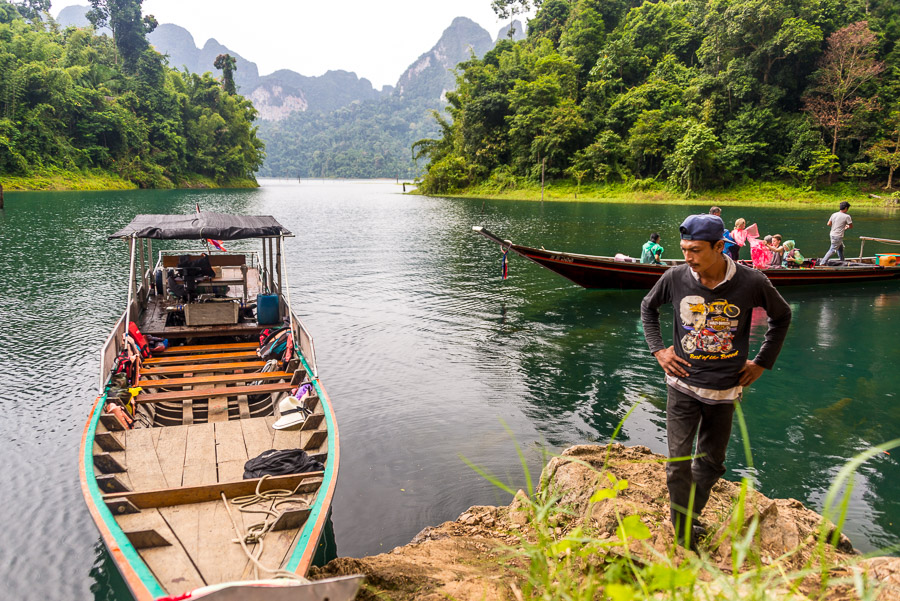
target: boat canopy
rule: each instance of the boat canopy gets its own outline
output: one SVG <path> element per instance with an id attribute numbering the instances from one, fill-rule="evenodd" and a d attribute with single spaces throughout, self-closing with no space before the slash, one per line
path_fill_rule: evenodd
<path id="1" fill-rule="evenodd" d="M 109 239 L 124 239 L 132 237 L 158 239 L 204 239 L 233 240 L 264 237 L 291 236 L 292 234 L 271 216 L 234 215 L 210 212 L 200 212 L 186 215 L 138 214 L 129 224 L 109 237 Z"/>

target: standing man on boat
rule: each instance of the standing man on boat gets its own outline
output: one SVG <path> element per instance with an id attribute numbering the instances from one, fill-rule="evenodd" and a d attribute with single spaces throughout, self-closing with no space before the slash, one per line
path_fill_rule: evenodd
<path id="1" fill-rule="evenodd" d="M 724 460 L 731 432 L 735 403 L 741 401 L 743 390 L 774 365 L 787 333 L 791 318 L 791 309 L 764 274 L 758 271 L 738 264 L 722 252 L 724 224 L 720 217 L 708 214 L 689 216 L 680 226 L 682 251 L 685 264 L 668 269 L 642 301 L 641 316 L 648 346 L 667 376 L 667 434 L 669 457 L 666 470 L 670 502 L 670 518 L 675 526 L 677 544 L 690 548 L 706 531 L 697 520 L 706 504 L 712 487 L 726 471 Z M 757 354 L 750 360 L 749 335 L 753 307 L 763 307 L 768 315 L 768 330 Z M 675 316 L 673 346 L 665 346 L 660 330 L 659 307 L 671 303 Z M 696 454 L 692 453 L 695 436 L 697 440 Z M 693 456 L 693 461 L 679 459 Z"/>
<path id="2" fill-rule="evenodd" d="M 836 252 L 842 262 L 844 259 L 844 250 L 843 239 L 845 231 L 853 228 L 852 219 L 848 212 L 850 207 L 850 203 L 846 201 L 842 201 L 839 206 L 839 211 L 832 214 L 827 223 L 827 225 L 831 227 L 830 236 L 831 245 L 825 256 L 822 259 L 821 264 L 826 265 L 829 258 Z"/>

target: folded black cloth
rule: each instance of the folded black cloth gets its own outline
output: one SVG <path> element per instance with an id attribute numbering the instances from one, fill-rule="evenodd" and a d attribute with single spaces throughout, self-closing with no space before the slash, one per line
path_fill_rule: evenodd
<path id="1" fill-rule="evenodd" d="M 285 475 L 319 471 L 324 471 L 324 465 L 320 462 L 311 458 L 303 449 L 294 449 L 280 450 L 270 449 L 245 463 L 244 479 L 260 478 L 264 475 Z"/>

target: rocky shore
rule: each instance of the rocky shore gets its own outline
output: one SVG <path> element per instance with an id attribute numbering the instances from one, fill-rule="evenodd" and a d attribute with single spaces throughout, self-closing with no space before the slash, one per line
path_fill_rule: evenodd
<path id="1" fill-rule="evenodd" d="M 357 599 L 426 600 L 523 600 L 523 590 L 528 590 L 529 554 L 525 553 L 549 533 L 555 541 L 573 540 L 573 535 L 588 534 L 599 551 L 579 560 L 585 574 L 598 572 L 618 560 L 645 567 L 655 564 L 690 567 L 696 574 L 693 599 L 756 598 L 761 588 L 770 599 L 859 599 L 867 595 L 861 583 L 867 583 L 877 601 L 900 601 L 900 557 L 863 558 L 843 534 L 831 545 L 834 526 L 794 499 L 771 499 L 752 491 L 746 496 L 742 513 L 735 511 L 741 496 L 741 485 L 723 480 L 716 485 L 703 516 L 709 533 L 699 546 L 699 556 L 674 545 L 674 532 L 668 521 L 668 504 L 663 457 L 642 446 L 574 446 L 550 461 L 543 471 L 541 485 L 560 510 L 545 518 L 539 517 L 522 490 L 507 507 L 474 506 L 456 520 L 423 530 L 409 544 L 380 555 L 358 559 L 341 557 L 310 573 L 313 579 L 350 574 L 364 574 L 367 582 Z M 645 529 L 632 518 L 628 529 L 645 533 L 621 543 L 621 526 L 629 516 L 637 516 Z M 723 588 L 741 580 L 735 576 L 755 569 L 757 589 L 750 589 L 752 579 L 730 591 Z M 751 560 L 735 563 L 734 549 L 741 547 Z M 560 559 L 574 550 L 565 543 L 560 546 Z M 748 537 L 745 544 L 731 542 L 732 537 Z M 774 574 L 769 586 L 758 582 Z M 822 526 L 829 537 L 821 543 Z"/>

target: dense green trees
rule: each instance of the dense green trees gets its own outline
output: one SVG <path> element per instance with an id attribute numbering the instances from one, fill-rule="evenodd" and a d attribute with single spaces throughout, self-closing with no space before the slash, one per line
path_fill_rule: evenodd
<path id="1" fill-rule="evenodd" d="M 895 115 L 900 113 L 900 3 L 890 0 L 849 1 L 827 0 L 542 0 L 524 41 L 502 41 L 482 58 L 459 64 L 456 92 L 448 94 L 450 118 L 439 141 L 416 146 L 430 162 L 422 183 L 424 191 L 437 193 L 481 182 L 510 186 L 519 178 L 536 179 L 543 163 L 549 176 L 625 181 L 639 187 L 663 184 L 688 192 L 755 179 L 790 177 L 810 188 L 835 173 L 848 178 L 873 178 L 893 184 L 892 174 L 900 165 L 900 135 Z M 509 12 L 530 5 L 523 0 L 495 0 L 495 10 Z"/>
<path id="2" fill-rule="evenodd" d="M 0 172 L 23 175 L 52 168 L 73 170 L 100 169 L 112 172 L 143 187 L 168 187 L 200 175 L 222 182 L 252 178 L 263 160 L 263 150 L 252 122 L 257 114 L 248 100 L 223 90 L 222 84 L 207 73 L 201 76 L 168 69 L 164 58 L 149 47 L 144 36 L 153 22 L 140 17 L 140 0 L 95 2 L 115 29 L 115 42 L 88 29 L 58 29 L 54 24 L 21 17 L 21 7 L 0 1 Z"/>

